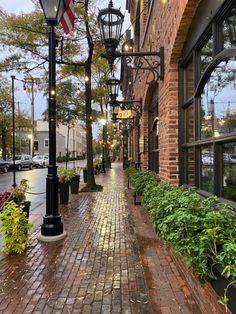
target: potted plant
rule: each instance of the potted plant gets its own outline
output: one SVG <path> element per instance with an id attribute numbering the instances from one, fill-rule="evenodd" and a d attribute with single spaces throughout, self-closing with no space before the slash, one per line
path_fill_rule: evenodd
<path id="1" fill-rule="evenodd" d="M 80 173 L 81 169 L 79 166 L 76 171 L 76 169 L 71 169 L 71 182 L 70 180 L 71 188 L 71 193 L 73 194 L 77 194 L 79 191 Z"/>
<path id="2" fill-rule="evenodd" d="M 94 171 L 95 176 L 96 175 L 100 173 L 101 169 L 102 161 L 98 159 L 96 159 L 93 161 Z"/>
<path id="3" fill-rule="evenodd" d="M 26 191 L 29 186 L 28 185 L 28 180 L 24 179 L 23 178 L 20 182 L 20 184 L 13 189 L 12 190 L 9 199 L 10 200 L 14 201 L 15 203 L 19 205 L 23 205 L 23 210 L 26 214 L 27 221 L 29 218 L 29 214 L 31 202 L 30 201 L 26 201 Z"/>
<path id="4" fill-rule="evenodd" d="M 32 229 L 33 224 L 28 224 L 28 220 L 26 214 L 23 209 L 24 207 L 23 201 L 21 204 L 17 204 L 14 200 L 9 200 L 4 204 L 1 214 L 0 212 L 0 216 L 2 224 L 0 229 L 2 233 L 3 249 L 2 249 L 6 254 L 10 254 L 15 253 L 20 254 L 24 252 L 27 246 L 28 240 L 28 230 Z"/>
<path id="5" fill-rule="evenodd" d="M 69 189 L 71 178 L 71 169 L 63 167 L 58 167 L 58 180 L 59 194 L 60 204 L 67 205 L 69 201 Z"/>
<path id="6" fill-rule="evenodd" d="M 3 206 L 7 201 L 11 195 L 11 192 L 7 191 L 5 192 L 0 192 L 0 210 L 1 210 Z"/>

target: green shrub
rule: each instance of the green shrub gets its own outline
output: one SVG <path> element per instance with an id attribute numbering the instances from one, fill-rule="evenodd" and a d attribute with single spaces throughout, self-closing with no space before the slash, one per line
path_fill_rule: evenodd
<path id="1" fill-rule="evenodd" d="M 78 175 L 77 170 L 73 168 L 59 167 L 58 166 L 58 171 L 59 183 L 70 182 L 72 178 L 73 177 L 77 175 Z"/>
<path id="2" fill-rule="evenodd" d="M 213 265 L 219 264 L 223 267 L 223 271 L 231 280 L 231 284 L 236 282 L 236 225 L 235 220 L 230 212 L 231 208 L 228 204 L 219 203 L 216 197 L 211 197 L 201 200 L 194 188 L 178 187 L 166 182 L 160 182 L 154 173 L 147 171 L 139 171 L 133 167 L 129 167 L 125 172 L 138 195 L 142 195 L 142 204 L 148 211 L 155 230 L 160 238 L 168 245 L 172 246 L 176 255 L 179 255 L 186 263 L 189 268 L 203 281 L 208 281 L 214 279 L 212 268 Z M 226 305 L 227 301 L 227 286 L 224 296 L 219 302 Z"/>
<path id="3" fill-rule="evenodd" d="M 125 172 L 125 174 L 129 180 L 134 174 L 135 174 L 140 171 L 138 170 L 133 166 L 130 166 L 126 168 L 124 172 Z"/>
<path id="4" fill-rule="evenodd" d="M 19 205 L 23 203 L 26 199 L 26 191 L 28 187 L 28 180 L 24 179 L 22 179 L 19 185 L 12 189 L 11 194 L 9 200 L 11 200 L 15 202 L 15 203 Z"/>
<path id="5" fill-rule="evenodd" d="M 2 231 L 3 239 L 3 247 L 2 251 L 3 251 L 7 254 L 15 253 L 20 254 L 24 252 L 27 246 L 28 240 L 28 232 L 32 227 L 34 225 L 28 223 L 26 216 L 26 213 L 23 212 L 24 205 L 17 205 L 14 201 L 10 201 L 5 204 L 1 213 L 0 212 L 0 217 L 2 221 L 2 225 L 0 229 Z"/>
<path id="6" fill-rule="evenodd" d="M 136 169 L 135 167 L 130 166 L 125 170 L 125 174 L 126 174 L 130 182 L 137 194 L 137 195 L 142 196 L 146 185 L 149 184 L 153 185 L 157 185 L 160 181 L 159 179 L 154 172 L 146 170 L 141 171 Z"/>
<path id="7" fill-rule="evenodd" d="M 94 172 L 95 175 L 99 173 L 100 173 L 102 162 L 101 160 L 97 159 L 96 158 L 93 162 Z"/>

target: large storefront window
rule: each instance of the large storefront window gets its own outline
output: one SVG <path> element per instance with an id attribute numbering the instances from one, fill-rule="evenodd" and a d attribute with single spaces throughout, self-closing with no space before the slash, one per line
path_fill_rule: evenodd
<path id="1" fill-rule="evenodd" d="M 231 10 L 229 12 L 225 18 L 222 24 L 223 28 L 223 38 L 224 48 L 226 49 L 231 48 L 231 47 L 236 45 L 236 3 Z"/>
<path id="2" fill-rule="evenodd" d="M 222 155 L 223 163 L 223 191 L 222 196 L 227 199 L 234 201 L 236 201 L 236 142 L 232 142 L 234 143 L 228 143 L 224 145 L 223 146 L 223 151 Z"/>
<path id="3" fill-rule="evenodd" d="M 182 184 L 186 183 L 191 186 L 194 184 L 199 190 L 236 202 L 236 3 L 229 7 L 229 1 L 226 1 L 222 7 L 222 14 L 212 19 L 212 25 L 208 26 L 204 34 L 201 35 L 201 39 L 196 39 L 200 46 L 196 44 L 188 55 L 187 59 L 183 61 L 182 72 L 182 112 L 181 116 L 183 120 L 181 134 L 183 133 L 181 145 L 183 149 L 181 170 L 183 168 Z"/>
<path id="4" fill-rule="evenodd" d="M 214 161 L 213 146 L 211 145 L 203 147 L 202 146 L 201 153 L 201 185 L 201 189 L 211 193 L 213 193 L 214 171 L 213 167 L 214 163 Z"/>
<path id="5" fill-rule="evenodd" d="M 157 93 L 154 93 L 149 107 L 148 116 L 148 125 L 149 129 L 148 144 L 148 151 L 149 157 L 148 164 L 149 170 L 155 171 L 157 174 L 159 171 L 159 143 L 158 138 L 159 132 L 159 128 L 158 107 L 158 97 Z"/>
<path id="6" fill-rule="evenodd" d="M 201 50 L 201 73 L 203 73 L 210 62 L 212 61 L 213 57 L 213 37 L 211 36 L 209 40 L 206 43 Z"/>
<path id="7" fill-rule="evenodd" d="M 212 73 L 203 90 L 201 97 L 201 138 L 204 139 L 212 137 L 216 137 L 234 132 L 236 131 L 236 99 L 235 95 L 236 91 L 236 61 L 231 59 L 219 63 L 216 68 Z"/>

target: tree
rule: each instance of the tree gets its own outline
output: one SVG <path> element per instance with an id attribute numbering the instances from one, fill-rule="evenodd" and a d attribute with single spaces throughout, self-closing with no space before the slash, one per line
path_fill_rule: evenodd
<path id="1" fill-rule="evenodd" d="M 68 79 L 75 81 L 83 81 L 84 76 L 89 79 L 85 81 L 85 113 L 87 140 L 87 160 L 88 172 L 87 189 L 92 190 L 97 188 L 93 171 L 92 127 L 91 126 L 93 114 L 92 104 L 93 90 L 96 86 L 100 84 L 101 78 L 104 80 L 108 69 L 106 62 L 100 58 L 101 46 L 98 40 L 98 31 L 95 11 L 95 7 L 92 0 L 78 1 L 76 7 L 76 28 L 75 26 L 76 37 L 70 36 L 63 37 L 61 29 L 57 28 L 57 34 L 59 45 L 57 53 L 58 73 L 58 79 L 63 82 Z M 47 70 L 44 65 L 48 61 L 47 38 L 48 28 L 45 23 L 43 15 L 38 3 L 35 1 L 35 7 L 34 11 L 26 14 L 13 15 L 9 15 L 1 9 L 0 14 L 0 45 L 12 49 L 9 54 L 0 64 L 0 71 L 8 71 L 12 69 L 23 70 L 28 72 L 36 68 L 40 68 L 43 72 L 45 77 L 42 81 L 47 82 Z M 57 96 L 58 109 L 58 122 L 60 119 L 60 112 L 63 112 L 63 105 Z M 47 90 L 47 84 L 42 84 L 41 88 Z M 95 94 L 95 103 L 99 88 Z M 99 90 L 104 94 L 104 88 Z M 65 100 L 64 107 L 68 104 Z M 58 84 L 58 91 L 61 86 Z M 79 115 L 83 115 L 81 110 Z"/>

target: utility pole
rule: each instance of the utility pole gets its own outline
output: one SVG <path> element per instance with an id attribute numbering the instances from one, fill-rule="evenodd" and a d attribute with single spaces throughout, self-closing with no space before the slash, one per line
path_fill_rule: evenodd
<path id="1" fill-rule="evenodd" d="M 35 98 L 35 92 L 34 90 L 35 86 L 35 82 L 36 78 L 30 77 L 24 79 L 25 82 L 30 84 L 31 94 L 30 101 L 31 99 L 31 124 L 32 122 L 31 131 L 31 137 L 30 141 L 31 145 L 30 144 L 31 150 L 30 148 L 30 153 L 33 158 L 34 154 L 34 147 L 35 133 L 34 122 L 34 118 Z"/>

